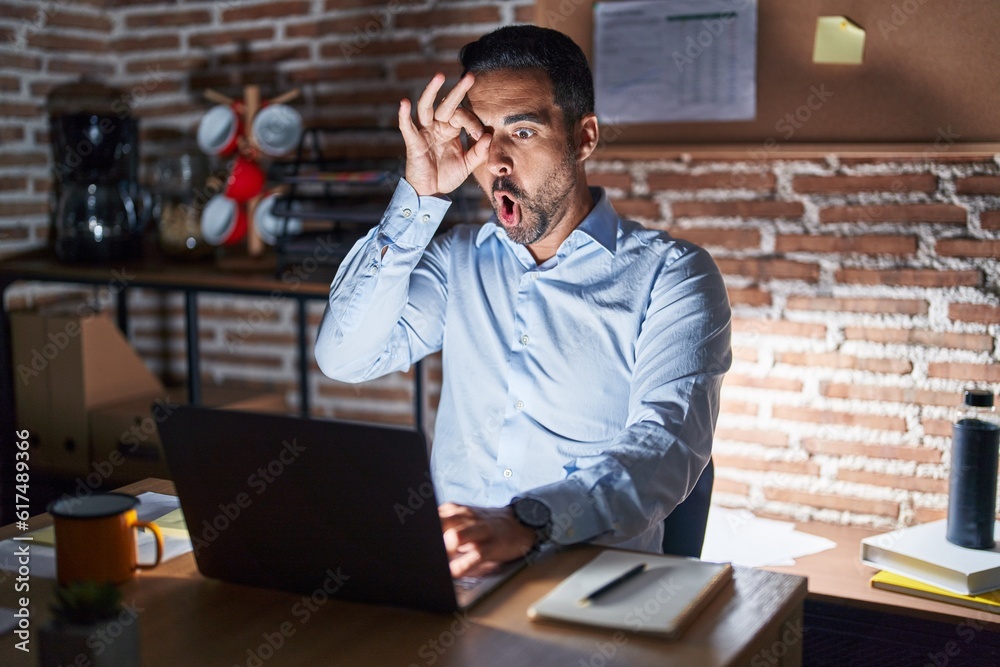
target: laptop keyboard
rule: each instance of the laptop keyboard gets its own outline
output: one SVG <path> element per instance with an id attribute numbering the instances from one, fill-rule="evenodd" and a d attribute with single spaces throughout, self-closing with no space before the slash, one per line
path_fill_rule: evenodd
<path id="1" fill-rule="evenodd" d="M 485 581 L 485 577 L 477 577 L 465 576 L 453 580 L 456 590 L 471 590 L 481 585 Z"/>

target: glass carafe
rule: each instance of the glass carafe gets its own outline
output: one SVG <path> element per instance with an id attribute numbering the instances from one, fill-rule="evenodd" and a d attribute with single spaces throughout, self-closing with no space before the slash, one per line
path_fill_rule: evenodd
<path id="1" fill-rule="evenodd" d="M 64 183 L 57 209 L 55 252 L 62 261 L 94 260 L 99 261 L 113 261 L 138 255 L 140 251 L 139 225 L 135 203 L 126 182 L 95 178 Z"/>
<path id="2" fill-rule="evenodd" d="M 78 262 L 95 261 L 106 262 L 132 259 L 140 255 L 143 229 L 149 214 L 149 206 L 144 206 L 138 186 L 138 127 L 136 118 L 82 111 L 54 116 L 50 120 L 53 148 L 53 188 L 57 195 L 53 220 L 53 244 L 56 255 L 63 261 Z"/>

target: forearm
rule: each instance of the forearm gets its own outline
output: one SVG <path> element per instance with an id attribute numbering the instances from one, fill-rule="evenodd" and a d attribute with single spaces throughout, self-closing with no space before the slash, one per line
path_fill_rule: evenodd
<path id="1" fill-rule="evenodd" d="M 401 181 L 379 225 L 355 245 L 342 263 L 332 284 L 328 303 L 320 325 L 315 346 L 315 356 L 320 367 L 327 376 L 343 381 L 357 382 L 407 367 L 411 363 L 407 342 L 407 331 L 401 321 L 410 297 L 411 276 L 449 205 L 449 201 L 431 197 L 418 197 L 406 181 Z"/>
<path id="2" fill-rule="evenodd" d="M 722 375 L 691 379 L 692 398 L 683 421 L 668 425 L 656 417 L 635 423 L 624 430 L 610 447 L 601 455 L 577 459 L 574 463 L 576 469 L 564 479 L 524 494 L 546 502 L 552 512 L 553 524 L 552 540 L 560 545 L 597 540 L 606 543 L 621 542 L 640 535 L 665 518 L 694 488 L 711 455 L 712 435 L 718 410 L 718 395 Z"/>

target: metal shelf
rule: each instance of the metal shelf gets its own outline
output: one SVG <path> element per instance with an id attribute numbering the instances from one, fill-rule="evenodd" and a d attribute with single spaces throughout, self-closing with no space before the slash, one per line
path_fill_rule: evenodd
<path id="1" fill-rule="evenodd" d="M 310 257 L 321 266 L 318 273 L 331 276 L 354 243 L 379 223 L 405 168 L 398 131 L 393 128 L 350 128 L 316 127 L 304 131 L 292 161 L 273 164 L 270 175 L 288 190 L 274 202 L 272 214 L 283 221 L 276 234 L 277 275 Z M 474 221 L 477 204 L 482 198 L 481 192 L 471 180 L 450 195 L 454 203 L 446 215 L 442 229 L 457 223 L 468 223 Z M 346 139 L 354 147 L 358 141 L 386 147 L 386 153 L 399 152 L 399 158 L 347 156 L 351 149 L 343 143 Z M 289 221 L 294 218 L 302 219 L 308 231 L 298 234 L 289 233 Z"/>

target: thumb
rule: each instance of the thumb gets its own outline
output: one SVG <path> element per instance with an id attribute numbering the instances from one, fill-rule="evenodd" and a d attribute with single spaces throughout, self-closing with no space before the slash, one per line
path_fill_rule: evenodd
<path id="1" fill-rule="evenodd" d="M 469 150 L 466 157 L 467 164 L 470 172 L 482 165 L 487 159 L 492 139 L 492 135 L 488 133 L 484 133 Z"/>

